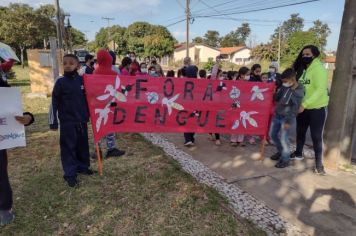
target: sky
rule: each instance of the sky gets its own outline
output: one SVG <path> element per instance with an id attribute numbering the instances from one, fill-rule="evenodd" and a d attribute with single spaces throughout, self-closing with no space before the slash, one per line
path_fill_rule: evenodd
<path id="1" fill-rule="evenodd" d="M 250 23 L 251 31 L 251 36 L 246 44 L 254 44 L 267 43 L 271 35 L 280 22 L 286 20 L 294 13 L 299 13 L 301 17 L 305 19 L 304 28 L 306 30 L 312 26 L 314 21 L 318 19 L 328 24 L 332 32 L 328 38 L 326 50 L 333 51 L 337 49 L 338 40 L 345 0 L 323 0 L 280 8 L 261 11 L 255 10 L 281 5 L 299 2 L 303 2 L 303 0 L 233 0 L 189 0 L 193 19 L 190 25 L 190 37 L 203 36 L 207 30 L 216 30 L 222 36 L 238 27 L 244 22 Z M 102 19 L 102 17 L 115 18 L 110 21 L 110 25 L 115 24 L 128 27 L 127 26 L 136 21 L 144 21 L 154 24 L 169 26 L 168 28 L 177 40 L 181 42 L 185 41 L 185 4 L 186 0 L 95 0 L 59 0 L 61 8 L 67 13 L 71 15 L 70 20 L 72 25 L 76 28 L 84 32 L 89 40 L 93 40 L 101 27 L 106 27 L 108 24 L 107 20 Z M 36 8 L 44 4 L 52 4 L 55 0 L 1 0 L 0 5 L 6 6 L 10 3 L 26 3 Z M 217 15 L 221 19 L 211 18 L 202 18 L 201 15 Z M 233 12 L 238 14 L 222 16 L 220 14 L 226 14 Z M 246 13 L 241 13 L 245 11 L 253 11 Z M 182 22 L 173 25 L 178 21 Z"/>

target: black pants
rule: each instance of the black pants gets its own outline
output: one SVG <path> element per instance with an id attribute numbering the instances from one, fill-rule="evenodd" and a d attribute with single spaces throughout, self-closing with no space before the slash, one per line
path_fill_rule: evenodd
<path id="1" fill-rule="evenodd" d="M 185 143 L 189 142 L 193 142 L 194 143 L 195 142 L 195 138 L 194 137 L 195 133 L 184 133 Z"/>
<path id="2" fill-rule="evenodd" d="M 316 167 L 318 168 L 323 167 L 323 163 L 322 159 L 323 153 L 323 132 L 327 115 L 327 109 L 328 108 L 324 107 L 319 109 L 305 109 L 302 113 L 297 116 L 297 140 L 296 155 L 301 156 L 303 152 L 303 148 L 305 143 L 306 135 L 308 128 L 310 127 L 311 136 L 313 144 L 313 147 L 315 155 Z"/>
<path id="3" fill-rule="evenodd" d="M 87 170 L 90 166 L 88 136 L 87 127 L 87 123 L 80 123 L 78 124 L 62 124 L 60 127 L 60 139 L 61 159 L 64 172 L 64 179 L 76 178 L 78 172 Z"/>
<path id="4" fill-rule="evenodd" d="M 220 134 L 218 133 L 216 133 L 214 134 L 216 140 L 220 140 Z M 212 133 L 209 133 L 209 135 L 214 135 Z"/>
<path id="5" fill-rule="evenodd" d="M 0 150 L 0 210 L 11 210 L 13 201 L 12 196 L 12 191 L 9 180 L 7 168 L 8 164 L 7 154 L 6 150 Z"/>

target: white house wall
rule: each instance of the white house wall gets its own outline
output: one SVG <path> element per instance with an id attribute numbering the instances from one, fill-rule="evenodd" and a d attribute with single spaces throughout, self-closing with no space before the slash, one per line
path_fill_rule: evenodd
<path id="1" fill-rule="evenodd" d="M 251 61 L 251 50 L 247 48 L 245 48 L 233 54 L 232 59 L 231 57 L 231 62 L 232 62 L 238 65 L 242 65 L 249 64 Z M 237 59 L 241 59 L 241 61 L 239 60 Z"/>
<path id="2" fill-rule="evenodd" d="M 208 47 L 201 45 L 197 45 L 196 48 L 199 49 L 200 49 L 199 58 L 200 62 L 208 62 L 209 58 L 212 58 L 214 61 L 216 57 L 220 55 L 220 51 L 219 50 Z"/>

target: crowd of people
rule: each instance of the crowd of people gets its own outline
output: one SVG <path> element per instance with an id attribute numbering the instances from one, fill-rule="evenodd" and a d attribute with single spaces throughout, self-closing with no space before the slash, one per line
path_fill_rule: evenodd
<path id="1" fill-rule="evenodd" d="M 89 113 L 85 95 L 83 79 L 83 74 L 129 75 L 133 76 L 140 75 L 145 75 L 153 77 L 182 77 L 202 79 L 237 80 L 266 83 L 275 83 L 277 88 L 274 97 L 275 108 L 271 123 L 270 136 L 271 142 L 276 146 L 276 153 L 270 158 L 277 161 L 276 168 L 284 168 L 289 166 L 291 160 L 302 160 L 307 129 L 310 127 L 315 156 L 315 173 L 325 175 L 323 164 L 323 131 L 327 113 L 327 108 L 329 99 L 327 83 L 327 73 L 319 58 L 320 52 L 316 46 L 308 45 L 303 48 L 292 67 L 287 69 L 282 74 L 278 73 L 278 63 L 272 62 L 267 71 L 263 72 L 261 65 L 256 64 L 249 68 L 244 66 L 237 71 L 222 71 L 219 65 L 222 58 L 218 57 L 216 63 L 210 71 L 203 70 L 194 65 L 189 57 L 185 58 L 183 67 L 179 69 L 176 76 L 172 69 L 165 74 L 156 59 L 139 63 L 134 52 L 123 58 L 118 68 L 116 64 L 116 53 L 103 49 L 98 51 L 96 61 L 92 55 L 86 55 L 85 64 L 81 68 L 78 58 L 72 54 L 65 55 L 63 59 L 64 74 L 56 82 L 53 88 L 51 109 L 49 115 L 49 121 L 50 129 L 55 131 L 60 128 L 60 140 L 61 160 L 64 173 L 64 179 L 70 187 L 78 187 L 77 174 L 93 175 L 94 171 L 90 167 L 90 160 L 87 122 L 89 122 Z M 0 150 L 0 157 L 1 170 L 0 175 L 0 223 L 5 224 L 13 221 L 12 204 L 12 195 L 7 174 L 7 160 L 6 151 Z M 124 155 L 125 151 L 119 149 L 115 142 L 115 134 L 110 134 L 105 138 L 107 149 L 106 157 L 115 157 Z M 245 145 L 245 138 L 251 144 L 256 144 L 256 136 L 231 135 L 230 140 L 232 146 Z M 294 122 L 296 122 L 297 144 L 295 152 L 291 152 L 289 142 L 290 132 Z M 184 133 L 185 145 L 192 146 L 195 142 L 195 133 Z M 33 116 L 28 113 L 17 119 L 24 124 L 29 124 L 33 122 Z M 216 145 L 221 145 L 221 139 L 219 134 L 210 134 Z M 7 83 L 0 80 L 2 86 L 7 86 Z"/>

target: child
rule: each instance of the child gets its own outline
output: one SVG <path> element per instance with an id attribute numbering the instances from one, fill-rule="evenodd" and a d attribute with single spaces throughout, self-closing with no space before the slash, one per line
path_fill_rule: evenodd
<path id="1" fill-rule="evenodd" d="M 246 67 L 241 67 L 238 72 L 238 74 L 236 78 L 236 80 L 249 81 L 250 77 L 250 69 Z M 244 135 L 234 134 L 232 134 L 230 138 L 230 142 L 231 146 L 239 146 L 237 145 L 245 146 L 244 142 Z"/>
<path id="2" fill-rule="evenodd" d="M 89 114 L 84 89 L 83 78 L 77 74 L 77 70 L 79 66 L 79 60 L 74 54 L 68 54 L 64 56 L 63 61 L 64 75 L 57 80 L 54 86 L 52 94 L 52 101 L 51 110 L 49 114 L 49 121 L 50 129 L 54 131 L 58 130 L 57 112 L 60 123 L 60 143 L 61 159 L 64 172 L 64 179 L 70 187 L 74 187 L 78 186 L 77 178 L 77 174 L 93 175 L 94 172 L 90 169 L 89 149 L 88 138 L 87 123 L 89 120 Z"/>
<path id="3" fill-rule="evenodd" d="M 272 160 L 279 160 L 275 167 L 278 168 L 284 168 L 289 165 L 290 155 L 289 135 L 290 129 L 293 123 L 294 123 L 304 95 L 304 87 L 296 81 L 296 74 L 294 70 L 289 68 L 285 70 L 282 74 L 282 87 L 278 89 L 274 97 L 274 101 L 276 102 L 275 115 L 272 122 L 272 126 L 270 131 L 270 135 L 273 141 L 276 146 L 278 152 L 271 157 Z"/>
<path id="4" fill-rule="evenodd" d="M 267 83 L 268 83 L 268 73 L 262 73 L 261 78 L 262 82 Z"/>
<path id="5" fill-rule="evenodd" d="M 202 79 L 207 79 L 207 74 L 206 70 L 202 69 L 200 71 L 199 69 L 198 75 L 199 73 L 199 78 Z"/>
<path id="6" fill-rule="evenodd" d="M 93 74 L 94 70 L 94 64 L 95 64 L 94 60 L 94 56 L 90 54 L 87 54 L 85 57 L 85 65 L 83 66 L 82 67 L 79 72 L 79 75 L 82 76 L 85 74 Z"/>

